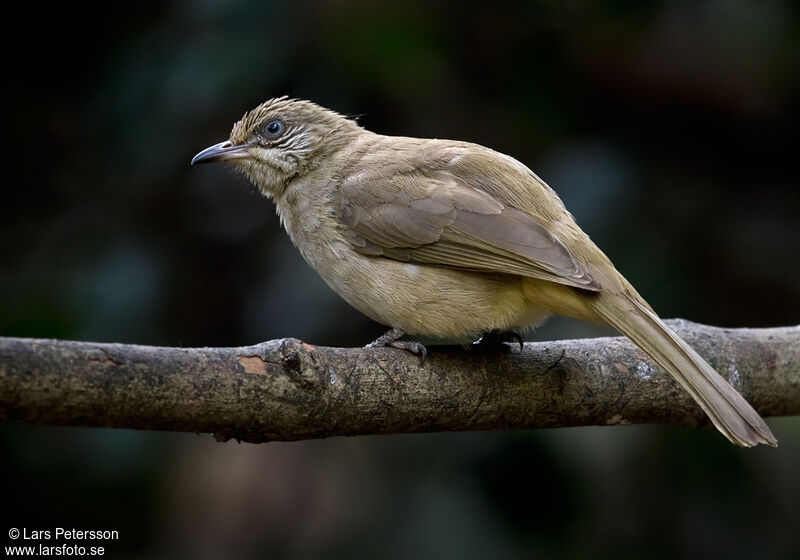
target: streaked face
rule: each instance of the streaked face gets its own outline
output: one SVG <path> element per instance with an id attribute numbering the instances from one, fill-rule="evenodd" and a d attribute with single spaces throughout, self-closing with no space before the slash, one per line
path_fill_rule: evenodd
<path id="1" fill-rule="evenodd" d="M 313 155 L 322 147 L 332 134 L 343 127 L 358 127 L 354 123 L 335 113 L 309 102 L 279 98 L 268 101 L 246 114 L 233 126 L 229 139 L 206 149 L 196 155 L 192 163 L 219 161 L 231 164 L 242 172 L 266 195 L 271 197 L 282 192 L 287 182 L 308 167 Z"/>

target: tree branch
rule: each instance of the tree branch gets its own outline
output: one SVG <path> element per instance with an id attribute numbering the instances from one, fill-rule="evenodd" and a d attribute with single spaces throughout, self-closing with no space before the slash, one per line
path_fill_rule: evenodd
<path id="1" fill-rule="evenodd" d="M 551 427 L 661 422 L 694 426 L 707 423 L 702 411 L 668 375 L 625 338 L 602 338 L 526 344 L 523 352 L 506 348 L 464 350 L 459 347 L 433 347 L 423 366 L 415 355 L 393 349 L 351 349 L 315 347 L 293 339 L 275 340 L 244 348 L 164 348 L 132 345 L 11 338 L 0 338 L 0 420 L 44 424 L 109 427 L 215 433 L 219 439 L 236 438 L 246 441 L 294 440 L 342 435 Z M 671 325 L 765 416 L 800 415 L 800 326 L 768 329 L 721 329 L 678 320 Z"/>

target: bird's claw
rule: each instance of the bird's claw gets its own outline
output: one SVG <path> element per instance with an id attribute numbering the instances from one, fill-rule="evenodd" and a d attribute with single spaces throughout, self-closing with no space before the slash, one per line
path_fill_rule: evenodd
<path id="1" fill-rule="evenodd" d="M 485 347 L 499 345 L 503 343 L 518 343 L 521 353 L 524 348 L 524 342 L 522 337 L 518 332 L 509 330 L 509 331 L 492 330 L 486 333 L 480 338 L 476 344 Z"/>
<path id="2" fill-rule="evenodd" d="M 415 341 L 394 341 L 387 345 L 389 346 L 408 351 L 420 356 L 420 365 L 424 364 L 427 354 L 427 348 L 422 344 Z"/>
<path id="3" fill-rule="evenodd" d="M 399 339 L 406 335 L 404 332 L 398 329 L 392 328 L 373 342 L 368 344 L 366 348 L 387 347 L 392 347 L 411 352 L 420 356 L 421 361 L 421 365 L 424 364 L 427 354 L 427 348 L 422 344 L 415 341 L 404 341 Z"/>

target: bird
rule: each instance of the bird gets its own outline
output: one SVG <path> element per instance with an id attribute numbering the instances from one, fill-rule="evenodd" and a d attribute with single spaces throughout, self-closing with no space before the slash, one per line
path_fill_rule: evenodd
<path id="1" fill-rule="evenodd" d="M 468 343 L 481 337 L 521 341 L 518 333 L 540 325 L 554 313 L 611 326 L 636 344 L 675 379 L 702 408 L 716 428 L 734 444 L 745 447 L 761 444 L 776 446 L 778 442 L 763 419 L 743 397 L 661 319 L 575 221 L 555 191 L 526 166 L 514 158 L 478 144 L 461 141 L 380 135 L 363 128 L 356 120 L 309 101 L 284 96 L 270 99 L 249 111 L 233 125 L 228 139 L 200 151 L 190 163 L 224 162 L 245 175 L 263 195 L 274 201 L 281 223 L 305 260 L 339 296 L 365 315 L 391 329 L 368 346 L 391 346 L 425 356 L 426 349 L 419 339 L 432 338 Z"/>

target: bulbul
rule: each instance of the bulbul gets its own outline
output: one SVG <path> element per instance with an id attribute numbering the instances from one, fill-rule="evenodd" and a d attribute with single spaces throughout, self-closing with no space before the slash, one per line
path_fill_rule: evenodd
<path id="1" fill-rule="evenodd" d="M 269 100 L 244 115 L 233 127 L 229 139 L 199 152 L 191 163 L 219 161 L 231 164 L 249 178 L 263 194 L 275 202 L 280 218 L 294 245 L 331 288 L 356 309 L 392 329 L 373 343 L 424 353 L 424 347 L 410 336 L 470 342 L 487 333 L 513 333 L 539 325 L 553 313 L 610 325 L 628 337 L 675 378 L 686 389 L 725 436 L 736 445 L 778 444 L 768 426 L 748 402 L 683 340 L 667 326 L 575 222 L 553 189 L 516 159 L 471 142 L 386 136 L 368 132 L 351 119 L 307 101 L 283 97 Z"/>

